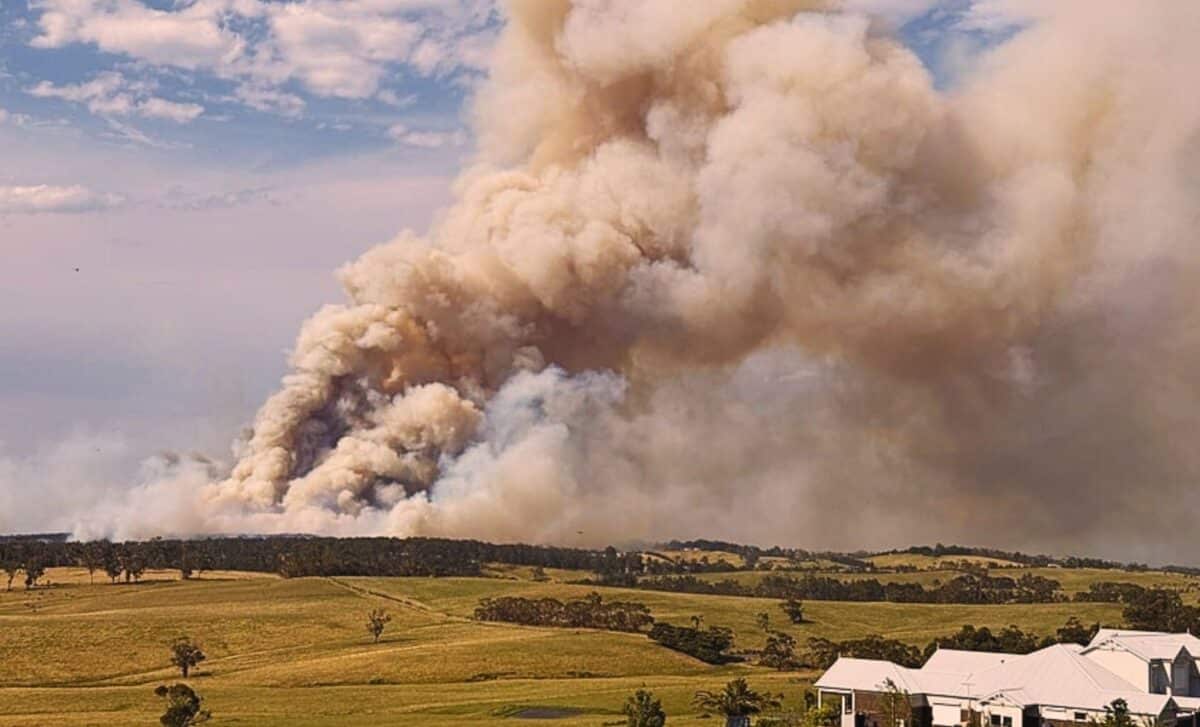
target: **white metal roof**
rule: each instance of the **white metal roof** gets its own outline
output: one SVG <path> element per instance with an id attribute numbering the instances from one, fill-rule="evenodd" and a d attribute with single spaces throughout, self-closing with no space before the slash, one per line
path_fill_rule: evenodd
<path id="1" fill-rule="evenodd" d="M 887 679 L 891 679 L 897 687 L 912 693 L 923 693 L 917 678 L 918 670 L 902 667 L 889 661 L 841 657 L 817 680 L 815 687 L 827 689 L 851 689 L 861 691 L 881 691 Z"/>
<path id="2" fill-rule="evenodd" d="M 1111 629 L 1100 629 L 1084 651 L 1111 646 L 1122 648 L 1146 660 L 1159 659 L 1172 660 L 1183 650 L 1193 657 L 1200 657 L 1200 639 L 1188 633 L 1169 633 Z"/>
<path id="3" fill-rule="evenodd" d="M 973 675 L 974 693 L 980 697 L 1000 693 L 1021 704 L 1034 704 L 1101 711 L 1116 699 L 1124 699 L 1132 712 L 1145 715 L 1159 715 L 1170 699 L 1165 695 L 1149 694 L 1084 656 L 1078 650 L 1061 645 L 1054 645 L 1020 657 Z"/>
<path id="4" fill-rule="evenodd" d="M 940 648 L 925 662 L 923 670 L 929 670 L 969 674 L 1000 665 L 1018 656 L 1005 653 L 970 651 Z"/>
<path id="5" fill-rule="evenodd" d="M 1169 696 L 1147 693 L 1083 655 L 1078 645 L 1054 645 L 1026 655 L 990 654 L 941 649 L 920 669 L 910 669 L 885 661 L 842 657 L 816 681 L 816 687 L 828 690 L 880 691 L 889 678 L 900 688 L 912 694 L 936 695 L 978 700 L 1001 699 L 1020 705 L 1056 706 L 1071 709 L 1102 711 L 1116 699 L 1124 699 L 1133 714 L 1159 716 L 1171 700 Z"/>

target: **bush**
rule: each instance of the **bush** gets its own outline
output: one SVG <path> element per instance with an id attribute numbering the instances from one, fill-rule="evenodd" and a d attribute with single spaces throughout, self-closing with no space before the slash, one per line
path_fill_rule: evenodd
<path id="1" fill-rule="evenodd" d="M 622 710 L 627 718 L 627 727 L 664 727 L 666 720 L 666 715 L 662 708 L 660 700 L 656 699 L 650 691 L 639 689 L 626 702 Z"/>
<path id="2" fill-rule="evenodd" d="M 179 683 L 169 686 L 161 685 L 155 689 L 155 695 L 166 700 L 167 705 L 164 713 L 160 718 L 160 724 L 166 727 L 190 727 L 206 721 L 211 717 L 211 713 L 202 709 L 202 698 L 198 695 L 186 684 Z"/>
<path id="3" fill-rule="evenodd" d="M 720 627 L 710 627 L 704 630 L 690 627 L 679 627 L 664 623 L 659 623 L 654 625 L 649 634 L 650 639 L 666 647 L 689 655 L 710 664 L 721 664 L 736 660 L 725 652 L 734 644 L 731 629 Z"/>

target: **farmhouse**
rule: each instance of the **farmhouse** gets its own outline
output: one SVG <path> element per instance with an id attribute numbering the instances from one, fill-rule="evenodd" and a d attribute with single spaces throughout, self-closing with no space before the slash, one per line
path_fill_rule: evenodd
<path id="1" fill-rule="evenodd" d="M 841 708 L 841 727 L 888 727 L 884 709 L 890 686 L 907 693 L 914 727 L 1072 727 L 1105 717 L 1105 708 L 1122 699 L 1136 720 L 1196 727 L 1196 713 L 1200 706 L 1200 673 L 1195 660 L 1200 656 L 1200 640 L 1192 635 L 1101 629 L 1087 646 L 1058 644 L 1024 655 L 938 649 L 919 670 L 879 660 L 839 658 L 816 683 L 822 703 L 835 702 Z"/>

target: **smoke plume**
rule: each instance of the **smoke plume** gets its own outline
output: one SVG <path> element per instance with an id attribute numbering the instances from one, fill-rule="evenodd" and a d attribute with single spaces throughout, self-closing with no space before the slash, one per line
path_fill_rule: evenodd
<path id="1" fill-rule="evenodd" d="M 972 11 L 979 21 L 1021 18 L 1026 27 L 980 57 L 950 92 L 937 89 L 926 67 L 881 21 L 815 0 L 619 0 L 511 0 L 488 80 L 473 102 L 479 157 L 457 183 L 456 200 L 424 237 L 407 232 L 339 271 L 349 302 L 324 308 L 304 324 L 280 390 L 262 406 L 227 478 L 196 488 L 166 488 L 189 502 L 184 522 L 117 520 L 128 535 L 154 530 L 431 534 L 582 544 L 672 536 L 701 536 L 850 548 L 940 539 L 1172 559 L 1189 539 L 1200 461 L 1200 324 L 1196 237 L 1200 164 L 1200 97 L 1192 91 L 1200 59 L 1200 6 L 1182 2 L 988 0 Z"/>

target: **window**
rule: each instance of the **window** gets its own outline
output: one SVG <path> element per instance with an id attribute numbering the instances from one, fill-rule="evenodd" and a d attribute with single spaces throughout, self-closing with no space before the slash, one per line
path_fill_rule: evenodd
<path id="1" fill-rule="evenodd" d="M 1158 694 L 1165 694 L 1167 686 L 1167 675 L 1165 667 L 1161 661 L 1154 661 L 1151 667 L 1151 687 L 1150 692 Z"/>
<path id="2" fill-rule="evenodd" d="M 1013 727 L 1013 721 L 1011 716 L 1004 716 L 1002 719 L 1002 723 L 1003 727 Z"/>
<path id="3" fill-rule="evenodd" d="M 843 714 L 850 714 L 852 711 L 852 694 L 848 694 L 843 697 Z"/>
<path id="4" fill-rule="evenodd" d="M 1187 696 L 1190 692 L 1190 661 L 1181 659 L 1173 664 L 1172 683 L 1172 693 L 1175 695 L 1182 695 Z"/>
<path id="5" fill-rule="evenodd" d="M 1074 720 L 1078 722 L 1084 722 L 1088 721 L 1087 712 L 1074 712 Z"/>
<path id="6" fill-rule="evenodd" d="M 990 724 L 994 727 L 1001 727 L 1001 719 L 1000 715 L 996 714 L 992 714 L 990 717 Z"/>

